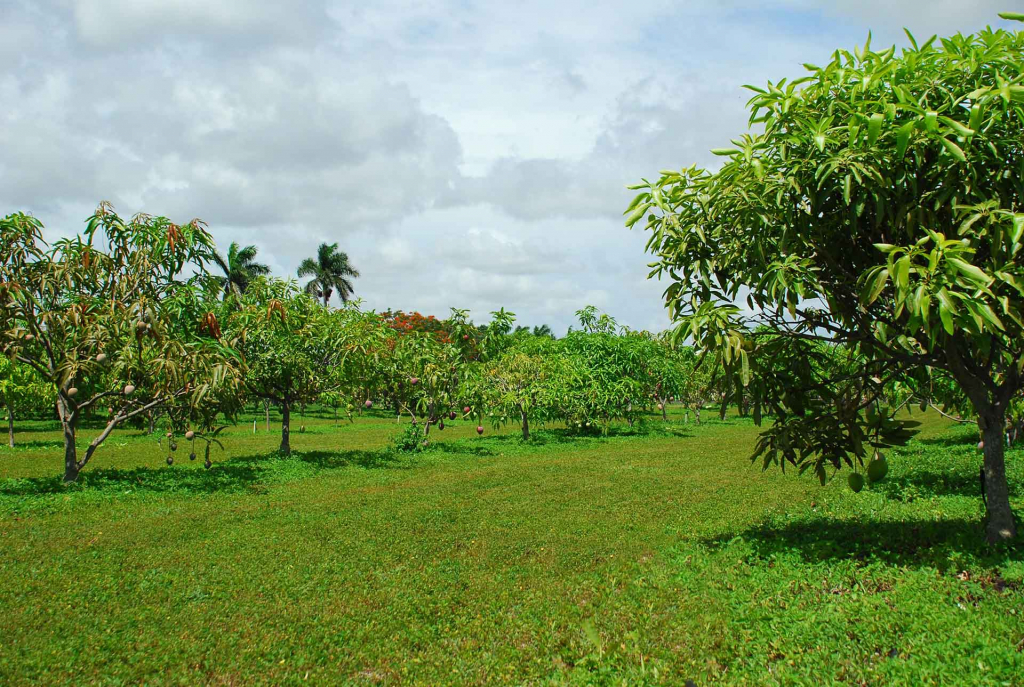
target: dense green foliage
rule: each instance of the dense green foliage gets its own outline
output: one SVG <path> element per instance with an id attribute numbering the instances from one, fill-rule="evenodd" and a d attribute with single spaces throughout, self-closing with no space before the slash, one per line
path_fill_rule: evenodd
<path id="1" fill-rule="evenodd" d="M 984 438 L 989 540 L 1013 538 L 1016 527 L 1008 503 L 1003 452 L 1007 413 L 1024 382 L 1024 149 L 1024 32 L 986 31 L 917 43 L 897 54 L 897 49 L 837 51 L 826 66 L 807 65 L 808 77 L 753 88 L 750 124 L 758 128 L 717 152 L 728 160 L 716 173 L 694 168 L 666 172 L 654 183 L 645 182 L 627 211 L 629 227 L 646 218 L 650 251 L 658 257 L 653 274 L 671 277 L 665 299 L 685 336 L 739 368 L 744 385 L 761 378 L 750 390 L 776 419 L 756 451 L 768 463 L 788 463 L 824 477 L 825 467 L 858 469 L 900 432 L 883 404 L 893 383 L 927 384 L 929 376 L 951 379 L 969 402 Z M 814 342 L 841 348 L 846 365 L 814 365 L 805 355 L 824 353 Z M 780 356 L 797 362 L 790 369 L 777 365 Z"/>

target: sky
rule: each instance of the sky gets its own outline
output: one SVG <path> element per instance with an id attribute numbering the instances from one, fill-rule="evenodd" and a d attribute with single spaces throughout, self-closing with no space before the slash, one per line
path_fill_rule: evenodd
<path id="1" fill-rule="evenodd" d="M 441 0 L 285 3 L 276 0 L 0 0 L 0 213 L 29 211 L 46 225 L 48 238 L 78 233 L 100 200 L 110 200 L 123 217 L 142 211 L 183 223 L 195 217 L 206 221 L 223 252 L 232 241 L 255 245 L 276 276 L 289 277 L 320 242 L 338 243 L 362 275 L 354 285 L 366 308 L 414 310 L 443 317 L 451 307 L 466 308 L 478 323 L 503 306 L 527 326 L 549 324 L 558 334 L 574 323 L 574 311 L 592 304 L 627 326 L 658 331 L 670 326 L 661 295 L 667 284 L 649 280 L 644 231 L 624 229 L 622 214 L 634 194 L 625 187 L 664 169 L 715 165 L 710 151 L 747 131 L 746 85 L 803 75 L 802 62 L 823 63 L 834 50 L 862 45 L 870 29 L 874 46 L 905 45 L 904 26 L 920 39 L 992 26 L 1020 27 L 997 19 L 999 11 L 1024 11 L 1024 0 L 750 0 L 445 2 Z"/>

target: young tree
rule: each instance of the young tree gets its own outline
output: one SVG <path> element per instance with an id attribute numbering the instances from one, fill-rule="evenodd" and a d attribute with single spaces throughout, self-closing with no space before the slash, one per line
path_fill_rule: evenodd
<path id="1" fill-rule="evenodd" d="M 555 368 L 558 362 L 557 357 L 532 354 L 513 349 L 493 360 L 486 363 L 478 381 L 480 395 L 489 411 L 494 413 L 495 424 L 502 424 L 497 420 L 511 417 L 516 419 L 521 428 L 523 441 L 529 440 L 531 419 L 535 424 L 553 416 L 557 409 L 555 392 L 551 382 L 558 374 Z"/>
<path id="2" fill-rule="evenodd" d="M 56 391 L 51 384 L 47 384 L 36 370 L 24 363 L 0 356 L 0 404 L 6 409 L 8 429 L 8 445 L 13 449 L 15 445 L 15 419 L 18 414 L 38 411 L 47 407 L 52 408 L 52 403 L 56 396 Z"/>
<path id="3" fill-rule="evenodd" d="M 210 415 L 203 407 L 230 396 L 238 373 L 231 351 L 218 340 L 219 325 L 211 313 L 204 264 L 212 256 L 212 239 L 198 219 L 184 225 L 140 214 L 125 222 L 106 204 L 101 204 L 81 236 L 59 240 L 50 248 L 42 241 L 42 223 L 30 216 L 16 213 L 0 220 L 0 344 L 5 354 L 32 368 L 56 390 L 56 407 L 64 435 L 64 481 L 74 481 L 102 443 L 123 423 L 155 409 L 173 410 L 179 423 Z M 79 419 L 101 402 L 110 408 L 106 425 L 79 459 L 76 440 Z M 192 272 L 192 277 L 180 279 L 182 272 Z"/>
<path id="4" fill-rule="evenodd" d="M 783 461 L 825 476 L 824 466 L 854 465 L 885 443 L 894 423 L 878 409 L 886 383 L 923 367 L 941 370 L 954 379 L 970 402 L 983 437 L 988 541 L 995 542 L 1016 537 L 1004 465 L 1004 433 L 1009 405 L 1021 388 L 1024 359 L 1024 272 L 1021 261 L 1024 230 L 1024 82 L 1024 33 L 988 29 L 919 45 L 908 32 L 909 49 L 837 51 L 825 67 L 807 65 L 809 76 L 753 89 L 751 123 L 763 132 L 746 134 L 730 148 L 713 151 L 727 159 L 715 174 L 691 167 L 633 187 L 642 190 L 627 210 L 629 227 L 646 217 L 650 249 L 658 258 L 653 274 L 671 277 L 665 298 L 680 327 L 701 348 L 722 351 L 724 362 L 738 361 L 745 384 L 758 372 L 750 366 L 767 334 L 745 333 L 765 324 L 777 352 L 811 340 L 843 345 L 863 363 L 831 379 L 811 374 L 775 377 L 788 386 L 765 397 L 777 418 L 756 449 L 767 465 Z M 733 303 L 742 297 L 753 315 L 743 313 Z"/>
<path id="5" fill-rule="evenodd" d="M 319 246 L 316 258 L 305 258 L 298 268 L 298 277 L 313 277 L 305 286 L 306 293 L 321 299 L 325 308 L 329 305 L 330 298 L 336 290 L 342 303 L 347 303 L 354 290 L 351 278 L 359 278 L 359 272 L 350 264 L 347 253 L 338 250 L 338 243 L 330 244 L 323 243 Z"/>
<path id="6" fill-rule="evenodd" d="M 701 414 L 705 405 L 711 401 L 716 391 L 715 382 L 717 367 L 715 356 L 700 357 L 690 347 L 683 347 L 676 351 L 676 360 L 680 370 L 681 382 L 677 397 L 680 402 L 687 410 L 686 419 L 689 423 L 689 412 L 693 411 L 696 424 L 701 424 Z"/>
<path id="7" fill-rule="evenodd" d="M 282 420 L 280 452 L 285 455 L 291 454 L 290 431 L 291 412 L 296 405 L 314 402 L 323 390 L 328 376 L 339 358 L 339 349 L 330 335 L 329 313 L 316 300 L 298 291 L 292 282 L 260 278 L 252 282 L 239 301 L 239 308 L 228 317 L 226 329 L 246 364 L 245 386 L 252 396 L 271 402 L 281 408 Z"/>

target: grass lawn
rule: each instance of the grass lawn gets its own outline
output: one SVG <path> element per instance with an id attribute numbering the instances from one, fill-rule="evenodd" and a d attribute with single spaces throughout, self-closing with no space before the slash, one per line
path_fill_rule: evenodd
<path id="1" fill-rule="evenodd" d="M 469 422 L 455 421 L 427 453 L 396 456 L 383 449 L 399 427 L 381 413 L 337 426 L 327 416 L 295 421 L 292 458 L 275 457 L 278 435 L 244 423 L 229 430 L 211 471 L 187 460 L 188 446 L 179 447 L 174 467 L 165 466 L 166 448 L 133 430 L 113 435 L 73 487 L 62 487 L 59 435 L 54 424 L 28 423 L 17 436 L 21 447 L 0 451 L 0 684 L 580 684 L 994 684 L 1024 685 L 1024 546 L 990 551 L 981 542 L 976 434 L 926 414 L 919 438 L 890 457 L 890 477 L 856 495 L 846 489 L 844 474 L 822 489 L 813 478 L 758 470 L 746 460 L 758 430 L 745 418 L 687 426 L 676 408 L 668 426 L 652 419 L 650 431 L 573 439 L 557 429 L 543 430 L 527 445 L 510 433 L 477 438 Z M 1024 451 L 1008 455 L 1014 508 L 1024 513 Z"/>

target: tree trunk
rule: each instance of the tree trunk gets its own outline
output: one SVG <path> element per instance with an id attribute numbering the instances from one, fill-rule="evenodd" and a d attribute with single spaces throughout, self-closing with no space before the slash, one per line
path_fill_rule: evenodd
<path id="1" fill-rule="evenodd" d="M 8 440 L 10 449 L 15 447 L 14 428 L 14 414 L 12 409 L 8 407 Z"/>
<path id="2" fill-rule="evenodd" d="M 695 409 L 695 421 L 697 425 L 701 425 L 701 409 L 698 405 Z"/>
<path id="3" fill-rule="evenodd" d="M 667 411 L 667 399 L 661 399 L 660 402 L 662 409 L 663 421 L 668 422 Z"/>
<path id="4" fill-rule="evenodd" d="M 80 471 L 77 459 L 76 434 L 76 418 L 64 397 L 58 397 L 57 404 L 57 411 L 61 422 L 64 442 L 64 456 L 65 470 L 63 479 L 64 483 L 76 481 Z"/>
<path id="5" fill-rule="evenodd" d="M 148 414 L 148 433 L 151 434 L 155 433 L 156 429 L 155 424 L 156 420 L 155 413 L 151 410 Z"/>
<path id="6" fill-rule="evenodd" d="M 1006 476 L 1004 454 L 1005 449 L 1004 442 L 1005 412 L 996 411 L 984 416 L 979 416 L 979 425 L 984 443 L 983 486 L 987 514 L 986 521 L 986 538 L 991 545 L 1016 538 L 1016 526 L 1009 499 L 1009 491 Z"/>
<path id="7" fill-rule="evenodd" d="M 265 428 L 268 433 L 270 430 L 270 424 L 269 411 L 270 405 L 269 401 L 264 401 L 265 419 Z"/>
<path id="8" fill-rule="evenodd" d="M 522 437 L 524 441 L 528 441 L 530 437 L 529 430 L 529 425 L 527 413 L 521 411 L 522 425 Z"/>
<path id="9" fill-rule="evenodd" d="M 284 455 L 290 455 L 290 406 L 288 402 L 282 403 L 282 421 L 281 442 L 279 452 Z"/>

